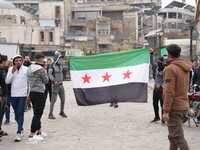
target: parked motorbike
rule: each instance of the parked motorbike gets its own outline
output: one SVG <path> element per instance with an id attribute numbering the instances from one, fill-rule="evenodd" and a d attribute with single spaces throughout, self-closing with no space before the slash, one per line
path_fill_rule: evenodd
<path id="1" fill-rule="evenodd" d="M 198 125 L 196 121 L 198 116 L 199 118 L 200 116 L 200 91 L 196 92 L 197 86 L 198 85 L 195 85 L 190 88 L 190 93 L 189 91 L 188 96 L 189 104 L 190 108 L 189 108 L 187 116 L 183 119 L 183 123 L 185 123 L 187 120 L 189 124 L 189 128 L 190 126 L 190 120 L 192 119 L 194 122 L 197 128 L 198 126 Z"/>

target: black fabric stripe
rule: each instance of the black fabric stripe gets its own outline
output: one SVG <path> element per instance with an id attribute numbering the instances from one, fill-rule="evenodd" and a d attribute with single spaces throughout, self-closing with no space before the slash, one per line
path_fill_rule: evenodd
<path id="1" fill-rule="evenodd" d="M 85 106 L 101 104 L 105 103 L 118 102 L 130 102 L 143 103 L 147 103 L 147 92 L 148 84 L 146 83 L 128 83 L 130 84 L 125 84 L 113 86 L 106 87 L 92 88 L 87 88 L 83 89 L 77 88 L 79 89 L 74 89 L 74 91 L 77 103 L 80 106 Z"/>

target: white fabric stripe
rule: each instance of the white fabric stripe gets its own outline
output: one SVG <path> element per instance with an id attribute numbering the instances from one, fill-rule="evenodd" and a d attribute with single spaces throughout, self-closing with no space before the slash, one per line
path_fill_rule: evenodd
<path id="1" fill-rule="evenodd" d="M 140 64 L 142 65 L 138 65 L 126 67 L 117 68 L 105 69 L 90 70 L 76 71 L 73 70 L 71 72 L 70 70 L 73 87 L 74 88 L 88 88 L 103 87 L 117 85 L 135 82 L 146 83 L 148 83 L 149 73 L 149 64 Z M 88 77 L 92 77 L 89 79 L 90 83 L 86 82 L 87 83 L 82 83 L 85 81 L 80 77 L 85 77 L 86 74 L 86 72 Z M 124 80 L 124 75 L 122 75 L 128 71 L 129 69 L 129 72 L 133 72 L 130 75 L 130 79 L 126 78 Z M 108 75 L 112 75 L 109 79 L 109 83 L 107 80 L 103 82 L 104 78 L 101 76 L 105 76 L 107 71 Z"/>

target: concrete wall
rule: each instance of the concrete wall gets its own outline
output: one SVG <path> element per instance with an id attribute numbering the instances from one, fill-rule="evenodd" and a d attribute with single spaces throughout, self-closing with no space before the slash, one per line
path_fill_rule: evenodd
<path id="1" fill-rule="evenodd" d="M 5 20 L 4 21 L 2 17 L 8 15 L 6 16 L 10 15 L 8 16 L 14 16 L 15 20 L 13 23 L 16 24 L 21 24 L 20 17 L 24 17 L 26 21 L 26 22 L 32 20 L 33 16 L 32 18 L 32 15 L 20 9 L 2 9 L 1 7 L 0 12 L 1 15 L 0 20 L 0 24 L 2 24 L 6 23 Z"/>
<path id="2" fill-rule="evenodd" d="M 39 18 L 41 19 L 56 20 L 56 16 L 55 9 L 58 5 L 60 8 L 60 21 L 62 29 L 64 26 L 64 3 L 63 1 L 61 2 L 40 2 L 39 5 Z"/>

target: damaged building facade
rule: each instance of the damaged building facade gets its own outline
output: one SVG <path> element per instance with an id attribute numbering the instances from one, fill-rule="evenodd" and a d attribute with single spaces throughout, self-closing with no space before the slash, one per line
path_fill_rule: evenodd
<path id="1" fill-rule="evenodd" d="M 9 28 L 3 21 L 0 25 L 4 26 L 4 30 L 1 30 L 0 38 L 5 38 L 9 42 L 19 43 L 22 44 L 24 52 L 52 51 L 61 50 L 79 49 L 87 53 L 98 53 L 141 48 L 145 46 L 145 43 L 149 43 L 149 46 L 154 48 L 159 46 L 160 38 L 162 41 L 167 37 L 176 37 L 183 38 L 187 37 L 185 20 L 193 17 L 194 13 L 194 7 L 178 2 L 174 1 L 164 8 L 161 8 L 161 0 L 31 0 L 24 1 L 18 0 L 7 0 L 15 5 L 16 8 L 6 11 L 4 8 L 5 15 L 12 15 L 11 11 L 22 11 L 22 14 L 14 13 L 17 19 L 21 17 L 21 24 L 17 23 L 17 26 L 20 26 L 24 29 L 15 29 L 20 33 L 24 30 L 23 34 L 19 34 L 15 35 L 23 37 L 14 37 L 15 41 L 9 39 L 11 35 L 5 32 L 7 29 L 9 32 Z M 16 26 L 16 23 L 12 22 L 9 26 Z M 162 32 L 162 35 L 157 33 Z"/>
<path id="2" fill-rule="evenodd" d="M 64 34 L 64 23 L 65 25 L 64 16 L 64 1 L 24 1 L 15 0 L 17 1 L 12 1 L 16 8 L 0 8 L 4 18 L 0 23 L 1 28 L 0 29 L 0 34 L 1 32 L 0 38 L 4 38 L 7 43 L 17 43 L 21 45 L 22 53 L 29 54 L 39 52 L 44 52 L 51 53 L 46 55 L 51 55 L 57 50 L 63 48 Z M 6 17 L 9 17 L 6 21 L 5 21 Z M 9 20 L 8 24 L 5 22 Z"/>
<path id="3" fill-rule="evenodd" d="M 153 5 L 159 5 L 162 3 L 159 1 L 146 0 L 144 1 L 114 1 L 116 0 L 110 1 L 103 1 L 98 0 L 94 1 L 88 1 L 76 1 L 75 5 L 71 7 L 71 19 L 69 23 L 69 32 L 66 36 L 66 40 L 69 44 L 67 45 L 75 45 L 83 49 L 92 49 L 96 51 L 94 52 L 100 53 L 104 51 L 119 51 L 123 49 L 132 49 L 139 48 L 143 47 L 143 41 L 139 36 L 139 29 L 142 28 L 139 23 L 140 21 L 140 10 L 145 8 L 147 9 L 151 9 Z"/>

